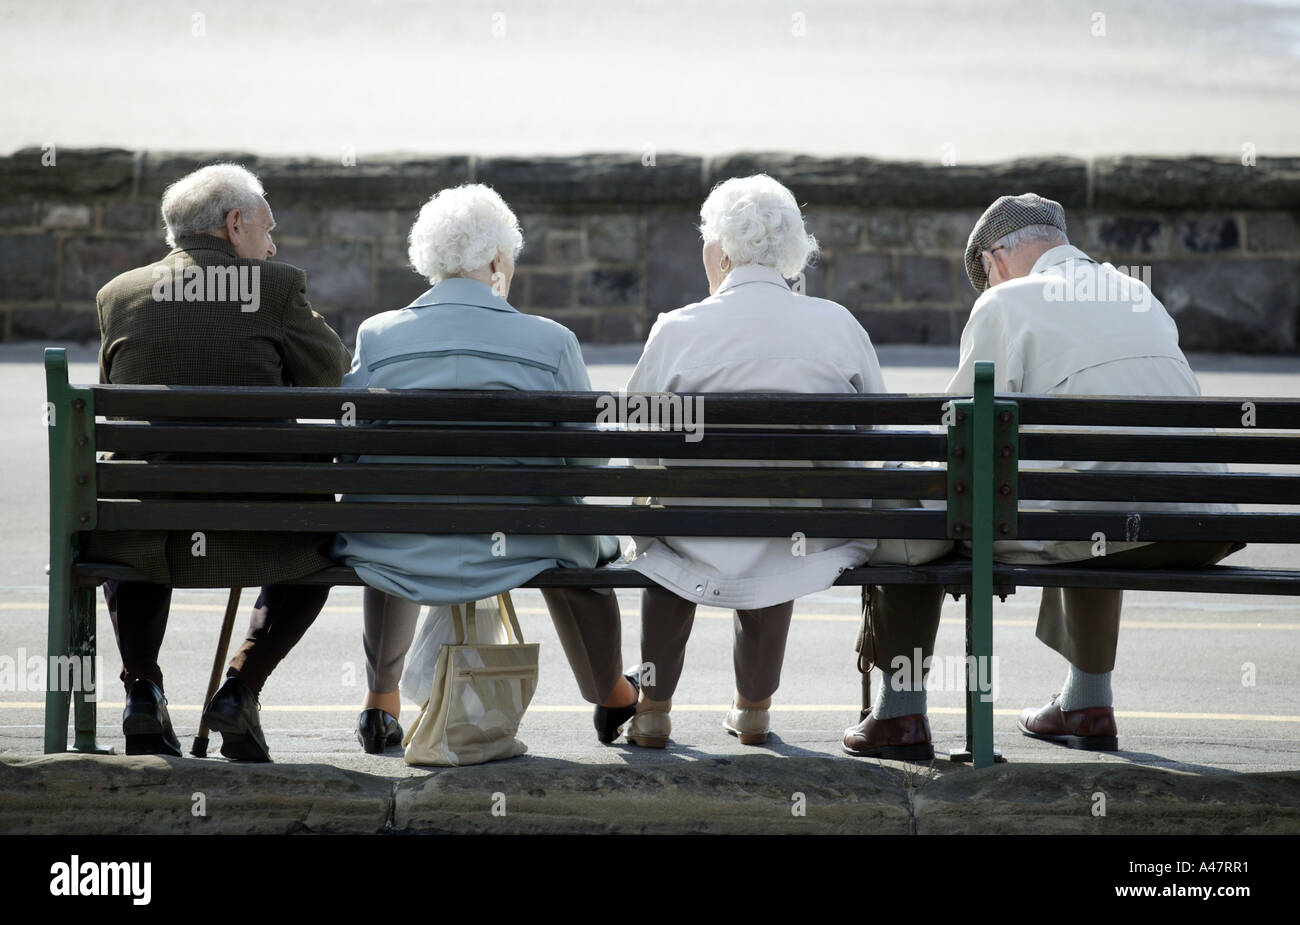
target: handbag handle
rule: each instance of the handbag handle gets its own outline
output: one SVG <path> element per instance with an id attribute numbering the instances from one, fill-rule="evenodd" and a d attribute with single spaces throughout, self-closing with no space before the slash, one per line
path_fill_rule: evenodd
<path id="1" fill-rule="evenodd" d="M 470 601 L 463 605 L 459 604 L 451 605 L 454 627 L 457 631 L 457 638 L 462 640 L 462 644 L 476 645 L 478 643 L 475 613 L 475 601 Z M 466 608 L 464 612 L 461 611 L 462 606 Z"/>
<path id="2" fill-rule="evenodd" d="M 475 615 L 476 601 L 470 601 L 463 605 L 457 604 L 451 605 L 454 619 L 459 638 L 469 645 L 478 645 L 477 622 Z M 508 642 L 512 634 L 516 643 L 522 644 L 524 640 L 510 593 L 506 591 L 497 595 L 499 615 L 506 631 Z M 462 606 L 466 607 L 463 614 L 461 609 Z"/>
<path id="3" fill-rule="evenodd" d="M 509 591 L 505 591 L 497 595 L 500 613 L 502 620 L 506 627 L 508 638 L 512 631 L 516 643 L 523 644 L 522 633 Z"/>

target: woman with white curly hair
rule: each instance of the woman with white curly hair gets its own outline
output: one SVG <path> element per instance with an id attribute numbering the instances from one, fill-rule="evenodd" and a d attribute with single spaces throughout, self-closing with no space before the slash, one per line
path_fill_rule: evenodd
<path id="1" fill-rule="evenodd" d="M 555 321 L 518 312 L 507 300 L 522 239 L 517 218 L 496 192 L 480 184 L 441 190 L 423 206 L 409 236 L 411 265 L 433 285 L 407 307 L 373 316 L 361 324 L 345 388 L 588 391 L 591 387 L 576 335 Z M 364 635 L 368 688 L 356 735 L 368 753 L 401 744 L 399 680 L 422 604 L 441 605 L 487 599 L 525 583 L 541 571 L 554 567 L 591 568 L 618 556 L 618 541 L 612 537 L 512 535 L 502 555 L 490 536 L 347 533 L 338 535 L 334 555 L 364 579 Z M 597 705 L 595 723 L 601 741 L 613 741 L 617 728 L 632 716 L 637 690 L 622 674 L 620 621 L 616 597 L 606 589 L 543 589 L 543 594 L 584 698 Z M 432 458 L 361 456 L 361 462 L 439 462 Z M 511 459 L 484 459 L 482 464 L 510 464 Z"/>
<path id="2" fill-rule="evenodd" d="M 791 191 L 770 176 L 729 179 L 715 187 L 701 208 L 702 257 L 711 297 L 659 316 L 626 389 L 630 392 L 756 392 L 875 393 L 886 389 L 869 336 L 849 311 L 833 301 L 796 294 L 786 280 L 799 276 L 817 248 Z M 669 742 L 671 700 L 682 671 L 686 644 L 698 604 L 734 609 L 735 696 L 722 725 L 744 744 L 762 744 L 768 739 L 771 698 L 778 685 L 795 598 L 829 588 L 844 569 L 864 564 L 875 541 L 807 538 L 801 547 L 784 538 L 634 537 L 636 555 L 631 565 L 657 583 L 642 595 L 642 663 L 655 666 L 653 676 L 646 670 L 637 711 L 626 733 L 629 743 L 662 748 Z M 728 504 L 720 499 L 660 499 L 669 504 Z M 637 459 L 639 465 L 686 464 L 682 461 Z M 710 460 L 691 460 L 695 465 L 726 464 Z M 791 465 L 787 463 L 756 461 L 754 465 Z M 782 506 L 796 506 L 801 502 L 779 501 Z"/>

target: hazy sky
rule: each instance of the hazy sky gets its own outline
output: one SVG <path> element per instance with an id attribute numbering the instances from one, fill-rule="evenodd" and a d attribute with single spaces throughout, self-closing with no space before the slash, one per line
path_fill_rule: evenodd
<path id="1" fill-rule="evenodd" d="M 205 0 L 0 0 L 0 152 L 46 143 L 337 155 L 344 150 L 497 153 L 659 150 L 711 154 L 747 148 L 939 159 L 946 144 L 960 162 L 1034 153 L 1199 152 L 1237 156 L 1249 141 L 1261 155 L 1300 154 L 1300 5 L 1294 2 L 1109 0 L 876 2 L 857 0 L 746 0 L 742 2 L 495 0 L 485 2 Z"/>

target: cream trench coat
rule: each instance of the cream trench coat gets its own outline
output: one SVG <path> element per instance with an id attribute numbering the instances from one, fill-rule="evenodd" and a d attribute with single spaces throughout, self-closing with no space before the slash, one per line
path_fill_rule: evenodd
<path id="1" fill-rule="evenodd" d="M 1062 244 L 1043 253 L 1026 276 L 987 289 L 974 304 L 961 338 L 960 364 L 947 392 L 971 394 L 976 360 L 995 362 L 995 391 L 1046 394 L 1124 396 L 1200 396 L 1200 387 L 1178 344 L 1176 324 L 1144 283 L 1121 273 L 1109 264 L 1098 264 L 1076 247 Z M 1001 541 L 993 544 L 996 559 L 1019 564 L 1086 560 L 1091 557 L 1093 543 L 1069 541 Z M 1235 504 L 1021 501 L 1020 510 L 1121 510 L 1127 512 L 1232 512 Z M 1115 461 L 1026 461 L 1021 468 L 1098 470 L 1227 472 L 1226 464 L 1158 464 Z M 1106 537 L 1107 554 L 1150 544 L 1122 542 L 1122 538 Z M 1140 432 L 1134 428 L 1114 428 L 1118 432 Z"/>
<path id="2" fill-rule="evenodd" d="M 848 310 L 835 302 L 796 294 L 776 270 L 752 265 L 733 268 L 715 295 L 658 317 L 643 353 L 627 384 L 627 392 L 725 392 L 878 393 L 887 391 L 875 352 L 866 332 Z M 665 588 L 690 601 L 733 609 L 759 609 L 829 588 L 843 569 L 862 565 L 877 545 L 873 539 L 806 539 L 801 549 L 793 538 L 633 537 L 629 565 Z M 634 466 L 733 465 L 845 465 L 834 462 L 756 460 L 751 461 L 632 459 Z M 768 503 L 779 507 L 823 506 L 821 500 L 657 498 L 663 505 Z M 703 408 L 704 442 L 708 442 L 708 402 Z M 831 504 L 846 506 L 851 502 L 836 500 Z"/>

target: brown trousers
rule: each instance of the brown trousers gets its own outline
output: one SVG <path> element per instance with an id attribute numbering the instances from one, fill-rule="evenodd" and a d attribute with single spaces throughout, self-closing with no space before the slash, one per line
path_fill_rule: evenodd
<path id="1" fill-rule="evenodd" d="M 1036 636 L 1082 671 L 1098 674 L 1114 670 L 1123 591 L 1116 589 L 1043 588 Z M 915 649 L 920 648 L 924 659 L 932 655 L 944 594 L 942 586 L 935 585 L 872 586 L 869 590 L 875 663 L 888 673 L 892 660 L 899 655 L 911 660 Z M 1193 543 L 1157 543 L 1069 565 L 1080 568 L 1197 568 L 1213 565 L 1244 546 L 1240 544 L 1201 542 Z M 869 638 L 863 645 L 872 646 Z"/>
<path id="2" fill-rule="evenodd" d="M 1042 592 L 1036 636 L 1083 672 L 1100 673 L 1112 671 L 1115 663 L 1123 591 L 1117 589 L 1044 588 Z M 1244 546 L 1240 544 L 1209 542 L 1189 543 L 1157 543 L 1072 564 L 1074 568 L 1106 567 L 1139 569 L 1150 568 L 1198 568 L 1213 565 Z"/>
<path id="3" fill-rule="evenodd" d="M 599 704 L 612 694 L 622 674 L 621 623 L 617 600 L 613 593 L 603 594 L 590 589 L 545 588 L 542 593 L 558 635 L 583 697 L 590 703 Z M 421 605 L 372 588 L 365 588 L 363 600 L 363 636 L 367 667 L 368 689 L 379 694 L 397 690 L 406 655 L 413 641 Z"/>
<path id="4" fill-rule="evenodd" d="M 679 681 L 684 664 L 685 651 L 696 611 L 696 604 L 659 587 L 644 589 L 642 599 L 642 640 L 641 644 L 643 689 L 647 698 L 660 701 L 671 699 Z M 793 609 L 793 602 L 787 602 L 760 609 L 736 611 L 733 620 L 733 662 L 737 692 L 747 700 L 757 702 L 770 697 L 779 687 L 780 675 Z"/>

